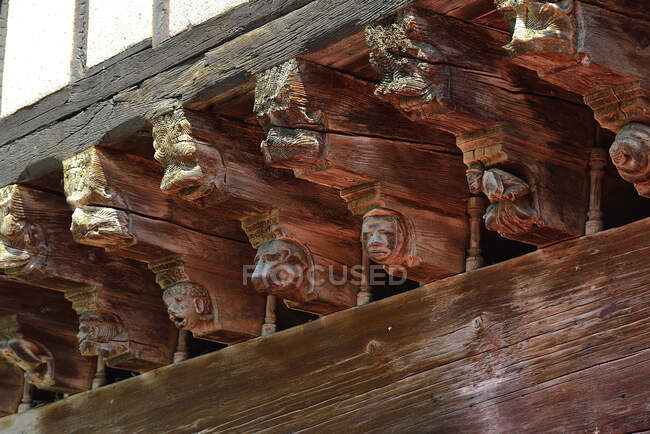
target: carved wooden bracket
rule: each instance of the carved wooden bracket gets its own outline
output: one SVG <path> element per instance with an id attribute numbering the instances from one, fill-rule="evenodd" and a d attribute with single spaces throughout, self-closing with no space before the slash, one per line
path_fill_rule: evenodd
<path id="1" fill-rule="evenodd" d="M 313 171 L 328 167 L 327 155 L 328 151 L 327 137 L 323 132 L 327 127 L 327 120 L 322 111 L 313 107 L 301 74 L 301 65 L 295 58 L 260 74 L 257 78 L 254 110 L 261 125 L 269 133 L 260 146 L 267 165 L 280 168 Z"/>
<path id="2" fill-rule="evenodd" d="M 133 371 L 147 371 L 170 363 L 173 346 L 173 338 L 168 329 L 159 323 L 158 306 L 152 303 L 148 303 L 137 294 L 123 294 L 124 300 L 95 286 L 92 286 L 65 291 L 65 297 L 72 302 L 72 306 L 79 316 L 79 332 L 77 336 L 79 343 L 79 350 L 83 356 L 101 356 L 108 366 Z"/>
<path id="3" fill-rule="evenodd" d="M 47 245 L 41 226 L 28 221 L 25 211 L 21 187 L 16 184 L 0 188 L 0 215 L 2 219 L 0 223 L 0 267 L 6 274 L 17 275 L 23 275 L 38 270 L 47 255 Z"/>
<path id="4" fill-rule="evenodd" d="M 636 123 L 631 123 L 621 129 L 616 138 L 609 151 L 612 160 L 622 178 L 628 182 L 633 183 L 638 193 L 642 196 L 650 198 L 650 126 L 646 124 Z"/>
<path id="5" fill-rule="evenodd" d="M 439 64 L 444 58 L 438 49 L 423 38 L 421 28 L 424 21 L 411 10 L 407 10 L 366 28 L 366 39 L 370 49 L 370 63 L 380 72 L 381 80 L 375 91 L 376 95 L 389 102 L 412 119 L 425 119 L 431 115 L 446 113 L 449 109 L 449 70 L 445 65 Z"/>
<path id="6" fill-rule="evenodd" d="M 460 224 L 454 217 L 446 217 L 405 203 L 384 193 L 379 183 L 372 183 L 341 190 L 341 196 L 348 204 L 350 210 L 354 215 L 363 216 L 361 236 L 362 245 L 370 260 L 383 265 L 389 274 L 398 276 L 424 283 L 463 271 L 467 230 L 466 225 Z"/>
<path id="7" fill-rule="evenodd" d="M 164 174 L 160 184 L 160 189 L 167 194 L 177 195 L 191 202 L 215 194 L 220 195 L 219 189 L 224 175 L 223 163 L 219 152 L 214 148 L 209 146 L 194 135 L 192 125 L 188 120 L 181 106 L 175 106 L 166 111 L 153 115 L 150 120 L 152 125 L 153 143 L 155 151 L 154 158 L 164 167 Z"/>
<path id="8" fill-rule="evenodd" d="M 75 360 L 74 353 L 66 355 L 66 351 L 74 351 L 74 348 L 48 348 L 40 342 L 47 335 L 40 335 L 38 331 L 33 329 L 28 325 L 21 322 L 16 315 L 0 316 L 0 353 L 7 361 L 25 372 L 25 380 L 40 389 L 62 392 L 78 392 L 89 388 L 90 378 L 83 375 L 85 369 L 81 368 Z M 71 371 L 79 375 L 70 375 Z"/>
<path id="9" fill-rule="evenodd" d="M 323 315 L 354 306 L 356 301 L 356 289 L 351 282 L 352 276 L 347 273 L 344 265 L 313 253 L 308 247 L 295 240 L 291 235 L 291 229 L 282 226 L 278 210 L 245 219 L 241 225 L 253 246 L 258 249 L 255 258 L 255 268 L 252 275 L 252 284 L 260 292 L 285 298 L 285 304 L 290 308 Z"/>
<path id="10" fill-rule="evenodd" d="M 495 4 L 511 28 L 512 41 L 504 47 L 515 63 L 538 72 L 541 78 L 553 84 L 583 96 L 585 104 L 592 108 L 596 119 L 602 127 L 617 132 L 628 123 L 636 121 L 645 122 L 650 119 L 650 109 L 648 91 L 639 80 L 646 68 L 639 56 L 630 56 L 624 63 L 613 59 L 617 56 L 611 56 L 611 50 L 620 50 L 618 29 L 608 29 L 607 23 L 611 21 L 610 12 L 579 1 L 569 0 L 524 0 L 495 0 Z M 647 35 L 640 31 L 630 39 L 642 44 Z"/>
<path id="11" fill-rule="evenodd" d="M 92 147 L 63 161 L 64 187 L 67 202 L 73 210 L 71 229 L 75 241 L 79 243 L 93 246 L 102 247 L 110 251 L 129 246 L 137 243 L 134 235 L 130 233 L 130 218 L 128 213 L 124 211 L 125 203 L 119 192 L 109 186 L 98 150 Z M 110 206 L 96 206 L 101 204 Z"/>
<path id="12" fill-rule="evenodd" d="M 512 57 L 530 54 L 535 56 L 541 52 L 551 52 L 565 54 L 569 56 L 575 56 L 577 52 L 577 33 L 574 14 L 575 10 L 573 0 L 495 0 L 495 5 L 511 28 L 512 40 L 504 47 Z"/>
<path id="13" fill-rule="evenodd" d="M 226 276 L 220 277 L 189 266 L 180 254 L 157 260 L 149 263 L 150 270 L 155 273 L 157 282 L 164 291 L 163 297 L 170 320 L 180 329 L 191 331 L 195 337 L 230 344 L 240 342 L 260 335 L 265 309 L 265 298 L 250 293 L 242 283 L 240 275 Z"/>

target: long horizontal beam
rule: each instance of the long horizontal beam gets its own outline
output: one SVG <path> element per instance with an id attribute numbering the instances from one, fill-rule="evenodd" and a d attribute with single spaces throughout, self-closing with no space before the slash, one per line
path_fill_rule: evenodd
<path id="1" fill-rule="evenodd" d="M 0 175 L 0 186 L 35 178 L 58 169 L 61 160 L 90 146 L 138 131 L 146 126 L 146 115 L 179 100 L 186 104 L 210 100 L 250 81 L 253 76 L 303 53 L 322 48 L 338 40 L 362 30 L 363 26 L 408 4 L 413 0 L 383 0 L 370 2 L 365 0 L 314 0 L 305 6 L 227 42 L 188 61 L 160 71 L 138 64 L 130 69 L 153 71 L 150 77 L 139 77 L 130 84 L 135 85 L 116 94 L 99 90 L 113 79 L 113 75 L 97 80 L 81 97 L 89 103 L 80 105 L 77 110 L 67 114 L 68 118 L 16 140 L 0 142 L 0 165 L 3 169 Z M 67 96 L 52 107 L 62 104 L 66 107 L 74 103 Z M 23 131 L 34 130 L 21 123 Z M 157 64 L 157 56 L 146 61 Z M 182 47 L 174 46 L 171 50 L 184 51 Z M 38 121 L 38 127 L 48 124 Z M 89 100 L 101 95 L 102 99 Z M 162 45 L 155 50 L 162 50 Z"/>
<path id="2" fill-rule="evenodd" d="M 324 317 L 310 323 L 176 364 L 91 392 L 83 393 L 26 413 L 0 419 L 0 430 L 33 432 L 138 431 L 145 425 L 150 432 L 233 432 L 271 430 L 276 432 L 423 431 L 482 431 L 489 429 L 528 431 L 638 431 L 650 428 L 646 410 L 650 394 L 646 381 L 650 375 L 650 238 L 650 218 L 619 228 L 548 247 L 516 259 L 451 277 L 394 297 Z"/>

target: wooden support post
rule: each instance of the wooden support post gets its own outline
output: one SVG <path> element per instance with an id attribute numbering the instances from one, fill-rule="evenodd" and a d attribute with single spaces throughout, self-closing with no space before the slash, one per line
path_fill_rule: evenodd
<path id="1" fill-rule="evenodd" d="M 585 226 L 585 234 L 588 235 L 602 231 L 604 227 L 603 218 L 603 213 L 601 208 L 603 179 L 605 174 L 607 151 L 602 148 L 593 148 L 590 161 L 590 191 L 588 219 Z"/>
<path id="2" fill-rule="evenodd" d="M 359 290 L 357 294 L 357 306 L 368 304 L 372 299 L 372 293 L 370 283 L 370 263 L 368 255 L 365 249 L 362 246 L 362 261 L 361 268 L 360 283 Z"/>
<path id="3" fill-rule="evenodd" d="M 19 405 L 17 409 L 17 413 L 22 413 L 28 411 L 32 406 L 32 395 L 34 387 L 27 379 L 28 373 L 26 372 L 24 373 L 23 390 L 22 397 Z"/>
<path id="4" fill-rule="evenodd" d="M 92 381 L 91 389 L 94 390 L 99 388 L 105 385 L 107 381 L 106 378 L 105 367 L 105 363 L 104 358 L 101 352 L 98 352 L 96 359 L 96 371 Z"/>
<path id="5" fill-rule="evenodd" d="M 182 329 L 178 329 L 178 340 L 175 353 L 174 351 L 173 363 L 178 363 L 187 360 L 188 356 L 187 339 L 187 331 Z"/>
<path id="6" fill-rule="evenodd" d="M 277 331 L 276 315 L 275 310 L 276 309 L 277 297 L 273 295 L 267 295 L 266 312 L 263 326 L 261 336 L 267 336 L 272 334 Z"/>
<path id="7" fill-rule="evenodd" d="M 481 252 L 481 224 L 484 213 L 486 209 L 485 199 L 480 196 L 470 196 L 468 199 L 467 213 L 469 217 L 469 226 L 470 230 L 469 241 L 469 245 L 465 262 L 465 271 L 470 271 L 483 267 L 483 258 Z"/>

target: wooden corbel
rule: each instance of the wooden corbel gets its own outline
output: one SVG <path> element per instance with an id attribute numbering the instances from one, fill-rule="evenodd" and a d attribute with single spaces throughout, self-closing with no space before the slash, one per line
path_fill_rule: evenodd
<path id="1" fill-rule="evenodd" d="M 194 337 L 229 344 L 240 342 L 260 335 L 265 312 L 265 299 L 251 290 L 242 280 L 242 270 L 229 276 L 219 276 L 187 264 L 182 255 L 174 255 L 149 262 L 149 269 L 155 274 L 157 282 L 163 290 L 163 299 L 166 305 L 169 318 L 176 327 L 183 330 L 191 331 Z"/>
<path id="2" fill-rule="evenodd" d="M 347 203 L 352 214 L 363 218 L 361 237 L 362 245 L 370 260 L 383 266 L 389 274 L 424 283 L 464 271 L 465 249 L 467 238 L 467 220 L 442 216 L 400 200 L 385 193 L 379 183 L 371 183 L 342 190 L 340 195 Z"/>
<path id="3" fill-rule="evenodd" d="M 178 104 L 162 112 L 155 113 L 150 118 L 155 153 L 154 158 L 164 167 L 164 173 L 160 185 L 160 189 L 167 194 L 177 195 L 188 201 L 195 201 L 211 196 L 213 202 L 221 200 L 219 190 L 225 176 L 221 156 L 216 148 L 209 146 L 197 137 L 193 130 L 194 125 L 188 120 L 183 108 Z"/>
<path id="4" fill-rule="evenodd" d="M 70 301 L 79 318 L 79 331 L 77 335 L 80 353 L 85 356 L 101 356 L 107 366 L 127 370 L 144 372 L 170 363 L 175 342 L 175 335 L 172 329 L 166 326 L 160 304 L 148 299 L 141 294 L 130 294 L 126 292 L 110 292 L 95 286 L 88 286 L 83 288 L 69 290 L 65 292 L 65 297 Z"/>
<path id="5" fill-rule="evenodd" d="M 647 69 L 642 56 L 626 55 L 622 61 L 620 56 L 612 55 L 620 50 L 621 31 L 634 30 L 625 35 L 629 52 L 642 51 L 647 45 L 647 39 L 650 34 L 647 24 L 633 18 L 626 18 L 627 28 L 620 29 L 621 16 L 600 7 L 576 0 L 549 1 L 545 0 L 495 0 L 495 5 L 511 28 L 511 40 L 504 48 L 516 64 L 538 72 L 541 79 L 583 96 L 585 104 L 592 108 L 596 119 L 602 127 L 617 132 L 629 122 L 650 122 L 649 92 L 643 81 L 647 75 Z"/>
<path id="6" fill-rule="evenodd" d="M 251 277 L 252 284 L 259 292 L 283 298 L 288 308 L 324 315 L 340 310 L 355 306 L 357 289 L 353 283 L 355 276 L 352 268 L 315 253 L 306 245 L 297 241 L 296 233 L 290 225 L 283 224 L 277 210 L 247 219 L 242 222 L 242 227 L 248 236 L 253 247 L 257 248 L 255 259 L 255 267 Z"/>
<path id="7" fill-rule="evenodd" d="M 0 357 L 0 418 L 17 412 L 23 393 L 24 375 L 22 370 L 13 364 Z"/>
<path id="8" fill-rule="evenodd" d="M 36 329 L 32 325 L 24 323 L 17 315 L 0 316 L 0 353 L 7 361 L 25 372 L 25 380 L 39 389 L 69 393 L 74 393 L 86 390 L 90 387 L 91 373 L 89 361 L 83 359 L 78 356 L 75 348 L 70 346 L 68 341 L 59 339 L 49 334 L 47 330 Z M 47 342 L 47 346 L 42 343 Z"/>
<path id="9" fill-rule="evenodd" d="M 609 151 L 612 161 L 618 170 L 621 177 L 628 182 L 633 183 L 639 195 L 650 198 L 650 124 L 634 123 L 630 123 L 621 129 L 611 147 Z"/>

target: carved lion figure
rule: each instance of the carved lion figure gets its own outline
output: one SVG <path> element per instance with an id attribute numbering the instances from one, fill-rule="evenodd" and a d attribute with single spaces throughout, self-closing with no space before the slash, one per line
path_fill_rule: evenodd
<path id="1" fill-rule="evenodd" d="M 609 151 L 612 160 L 622 178 L 627 181 L 634 184 L 639 194 L 646 197 L 650 197 L 650 126 L 639 123 L 630 123 L 621 129 L 616 138 Z"/>
<path id="2" fill-rule="evenodd" d="M 311 292 L 313 284 L 313 259 L 310 253 L 303 247 L 294 241 L 283 239 L 277 239 L 264 242 L 259 247 L 255 260 L 255 269 L 252 276 L 252 284 L 258 291 L 295 299 L 299 293 Z"/>
<path id="3" fill-rule="evenodd" d="M 177 282 L 166 288 L 163 294 L 163 299 L 167 306 L 170 320 L 179 328 L 195 332 L 207 329 L 215 320 L 215 315 L 209 294 L 203 286 L 192 282 Z"/>

